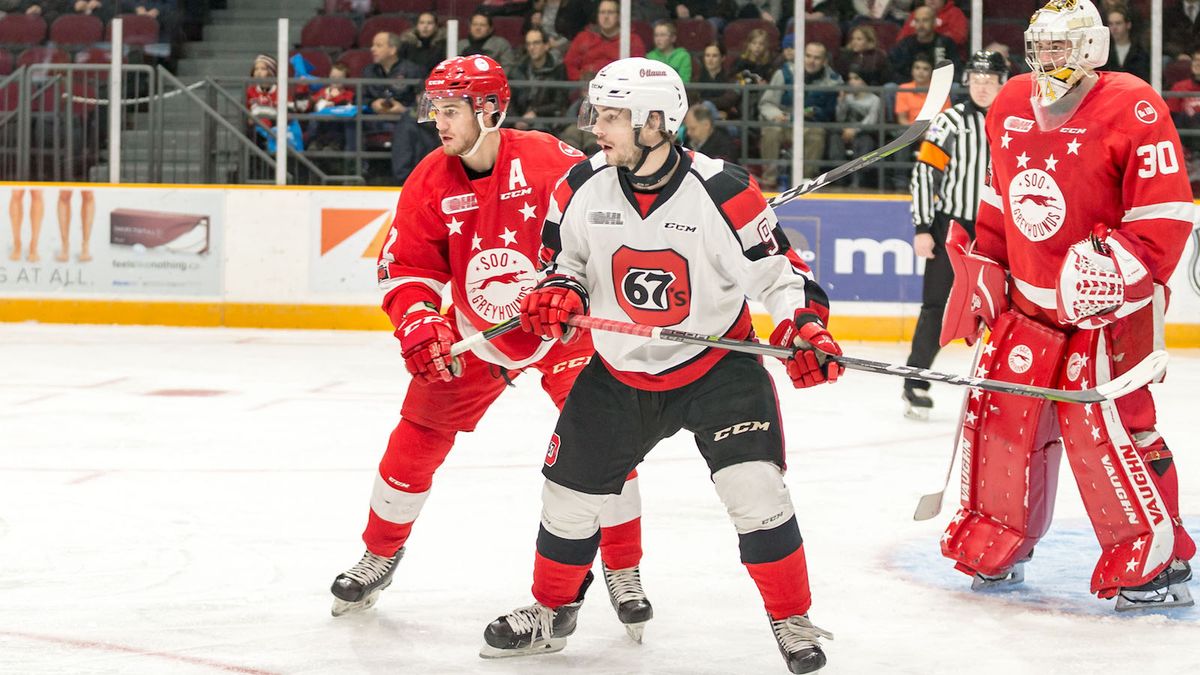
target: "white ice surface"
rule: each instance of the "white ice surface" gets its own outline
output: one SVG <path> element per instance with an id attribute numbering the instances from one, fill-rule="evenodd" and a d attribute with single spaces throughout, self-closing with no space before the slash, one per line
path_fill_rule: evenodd
<path id="1" fill-rule="evenodd" d="M 626 639 L 600 587 L 594 587 L 567 650 L 555 655 L 485 663 L 476 656 L 486 622 L 528 602 L 539 506 L 540 464 L 555 412 L 532 375 L 502 397 L 476 433 L 464 434 L 440 473 L 394 582 L 375 609 L 361 615 L 331 619 L 329 583 L 358 559 L 372 476 L 408 383 L 394 339 L 385 333 L 317 332 L 18 325 L 0 325 L 0 673 L 607 673 L 785 673 L 756 592 L 738 559 L 736 538 L 690 438 L 683 433 L 659 446 L 640 469 L 645 513 L 643 578 L 656 613 L 641 647 Z M 941 486 L 961 390 L 937 385 L 933 419 L 925 424 L 901 418 L 900 379 L 852 372 L 839 384 L 802 392 L 780 386 L 789 443 L 789 483 L 805 539 L 815 600 L 811 618 L 837 636 L 828 646 L 828 673 L 1187 673 L 1200 664 L 1200 611 L 1120 617 L 1086 591 L 1097 552 L 1068 469 L 1062 470 L 1056 525 L 1039 547 L 1024 590 L 981 596 L 937 553 L 937 539 L 950 514 L 919 524 L 910 519 L 918 496 Z M 1200 526 L 1200 447 L 1196 392 L 1200 387 L 1200 353 L 1176 351 L 1167 383 L 1156 386 L 1161 429 L 1179 460 L 1184 514 Z M 905 345 L 845 344 L 848 354 L 902 362 Z M 961 347 L 944 352 L 936 367 L 961 373 L 970 355 Z"/>

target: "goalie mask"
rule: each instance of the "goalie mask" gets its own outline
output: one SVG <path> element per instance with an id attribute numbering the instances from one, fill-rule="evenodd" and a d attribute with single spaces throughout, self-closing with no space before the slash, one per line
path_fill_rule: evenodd
<path id="1" fill-rule="evenodd" d="M 1026 60 L 1032 71 L 1034 86 L 1032 98 L 1042 106 L 1050 106 L 1072 90 L 1081 80 L 1106 63 L 1108 57 L 1110 33 L 1102 21 L 1099 13 L 1090 0 L 1052 0 L 1032 15 L 1029 27 L 1024 34 L 1026 46 Z"/>

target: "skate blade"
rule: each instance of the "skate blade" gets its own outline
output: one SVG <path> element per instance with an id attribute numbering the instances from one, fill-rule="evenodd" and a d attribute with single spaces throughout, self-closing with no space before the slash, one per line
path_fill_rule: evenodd
<path id="1" fill-rule="evenodd" d="M 995 590 L 1021 584 L 1024 580 L 1023 567 L 1023 563 L 1018 563 L 1008 574 L 1000 578 L 987 578 L 977 574 L 972 579 L 971 591 L 984 591 Z"/>
<path id="2" fill-rule="evenodd" d="M 481 648 L 479 656 L 485 659 L 494 659 L 529 656 L 554 653 L 563 650 L 567 641 L 565 637 L 560 637 L 537 642 L 529 647 L 513 649 L 502 649 L 494 647 L 485 643 Z"/>
<path id="3" fill-rule="evenodd" d="M 1115 609 L 1118 612 L 1134 611 L 1152 609 L 1152 610 L 1179 607 L 1189 607 L 1195 604 L 1186 583 L 1171 585 L 1159 591 L 1133 592 L 1125 591 L 1118 594 Z"/>
<path id="4" fill-rule="evenodd" d="M 633 641 L 639 644 L 643 643 L 644 629 L 646 622 L 640 622 L 638 623 L 624 624 L 626 632 Z"/>
<path id="5" fill-rule="evenodd" d="M 931 408 L 908 406 L 905 411 L 904 416 L 909 419 L 920 421 L 929 421 Z"/>
<path id="6" fill-rule="evenodd" d="M 339 617 L 348 614 L 357 613 L 371 608 L 376 604 L 382 589 L 378 589 L 361 601 L 353 602 L 346 601 L 339 598 L 335 598 L 331 609 L 332 616 Z"/>

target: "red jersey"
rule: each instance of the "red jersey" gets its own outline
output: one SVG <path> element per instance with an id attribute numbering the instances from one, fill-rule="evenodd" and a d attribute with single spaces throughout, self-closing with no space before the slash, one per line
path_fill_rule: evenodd
<path id="1" fill-rule="evenodd" d="M 1133 252 L 1148 268 L 1157 284 L 1165 285 L 1179 260 L 1192 227 L 1194 208 L 1179 137 L 1163 99 L 1147 84 L 1136 76 L 1117 72 L 1098 72 L 1099 79 L 1070 119 L 1058 128 L 1043 132 L 1037 125 L 1031 101 L 1032 83 L 1029 73 L 1011 79 L 1002 89 L 987 114 L 986 129 L 992 156 L 989 183 L 982 188 L 977 224 L 977 250 L 1008 268 L 1012 276 L 1014 301 L 1020 309 L 1033 313 L 1030 303 L 1056 317 L 1056 283 L 1067 248 L 1089 236 L 1098 222 L 1119 230 L 1133 241 Z"/>
<path id="2" fill-rule="evenodd" d="M 397 327 L 412 305 L 424 302 L 440 307 L 443 287 L 449 284 L 460 333 L 465 337 L 517 316 L 521 299 L 536 285 L 542 226 L 551 194 L 558 179 L 584 156 L 578 150 L 543 132 L 501 129 L 498 155 L 491 174 L 471 181 L 461 159 L 436 148 L 417 165 L 401 192 L 394 222 L 379 257 L 379 284 L 386 293 L 382 306 Z M 509 368 L 519 368 L 538 360 L 554 342 L 515 330 L 474 350 L 481 359 Z"/>

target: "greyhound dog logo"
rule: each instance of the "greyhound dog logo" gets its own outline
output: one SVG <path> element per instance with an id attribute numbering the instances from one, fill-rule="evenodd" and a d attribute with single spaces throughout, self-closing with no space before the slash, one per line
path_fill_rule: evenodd
<path id="1" fill-rule="evenodd" d="M 504 272 L 496 275 L 485 277 L 473 286 L 473 290 L 483 290 L 496 283 L 505 284 L 517 283 L 524 279 L 527 275 L 522 272 Z"/>
<path id="2" fill-rule="evenodd" d="M 469 306 L 479 317 L 491 323 L 499 323 L 516 316 L 521 300 L 535 285 L 537 274 L 533 262 L 521 252 L 506 248 L 496 248 L 480 250 L 468 262 L 464 288 Z"/>
<path id="3" fill-rule="evenodd" d="M 1013 178 L 1008 187 L 1008 201 L 1014 223 L 1024 236 L 1031 241 L 1037 242 L 1047 240 L 1060 230 L 1065 220 L 1067 209 L 1063 195 L 1053 176 L 1042 169 L 1024 169 Z"/>
<path id="4" fill-rule="evenodd" d="M 1013 348 L 1008 357 L 1008 366 L 1014 373 L 1021 374 L 1027 372 L 1031 367 L 1033 363 L 1033 354 L 1031 349 L 1027 345 L 1019 344 Z"/>

